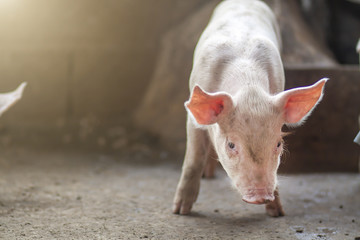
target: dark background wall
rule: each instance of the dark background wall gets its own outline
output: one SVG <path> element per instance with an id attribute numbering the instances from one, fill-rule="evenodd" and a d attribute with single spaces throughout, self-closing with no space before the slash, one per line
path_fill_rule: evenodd
<path id="1" fill-rule="evenodd" d="M 163 33 L 198 8 L 206 1 L 202 0 L 183 1 L 179 0 L 119 0 L 106 0 L 102 1 L 84 0 L 75 1 L 67 0 L 40 0 L 36 1 L 16 0 L 5 0 L 0 2 L 0 91 L 7 91 L 16 87 L 21 82 L 26 80 L 29 84 L 22 100 L 2 120 L 2 124 L 20 124 L 28 124 L 58 126 L 72 119 L 80 119 L 91 115 L 101 121 L 115 122 L 120 121 L 134 110 L 143 95 L 153 71 L 159 49 L 159 41 Z"/>

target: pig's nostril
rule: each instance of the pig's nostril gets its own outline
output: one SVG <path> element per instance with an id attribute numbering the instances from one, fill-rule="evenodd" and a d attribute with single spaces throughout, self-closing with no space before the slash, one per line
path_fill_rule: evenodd
<path id="1" fill-rule="evenodd" d="M 248 203 L 255 204 L 265 204 L 270 202 L 274 200 L 275 199 L 274 195 L 270 193 L 264 189 L 248 189 L 247 194 L 243 195 L 243 199 L 242 200 Z"/>
<path id="2" fill-rule="evenodd" d="M 254 204 L 266 204 L 272 201 L 273 201 L 273 200 L 266 198 L 253 198 L 243 197 L 245 198 L 241 199 L 247 203 Z"/>
<path id="3" fill-rule="evenodd" d="M 272 201 L 273 200 L 267 199 L 265 199 L 264 202 L 266 204 Z"/>
<path id="4" fill-rule="evenodd" d="M 254 204 L 262 204 L 266 203 L 264 201 L 264 199 L 258 199 L 243 197 L 245 198 L 241 199 L 247 203 Z"/>

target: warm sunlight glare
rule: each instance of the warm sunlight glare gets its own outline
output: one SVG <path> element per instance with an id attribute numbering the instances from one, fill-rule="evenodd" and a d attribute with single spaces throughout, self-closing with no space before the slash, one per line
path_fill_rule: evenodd
<path id="1" fill-rule="evenodd" d="M 6 10 L 3 8 L 10 7 L 11 7 L 15 5 L 20 1 L 16 0 L 0 0 L 0 8 L 4 10 Z"/>

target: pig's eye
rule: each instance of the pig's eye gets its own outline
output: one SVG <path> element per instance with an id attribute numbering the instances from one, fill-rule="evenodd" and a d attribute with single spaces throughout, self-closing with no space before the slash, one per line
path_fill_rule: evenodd
<path id="1" fill-rule="evenodd" d="M 282 142 L 280 140 L 277 144 L 277 148 L 279 148 L 281 146 Z"/>
<path id="2" fill-rule="evenodd" d="M 235 148 L 235 144 L 231 142 L 230 143 L 229 141 L 228 146 L 230 149 L 234 149 Z"/>

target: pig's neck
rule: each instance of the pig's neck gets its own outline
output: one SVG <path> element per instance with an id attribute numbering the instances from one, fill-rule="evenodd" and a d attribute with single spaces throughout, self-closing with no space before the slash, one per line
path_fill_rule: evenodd
<path id="1" fill-rule="evenodd" d="M 245 56 L 226 55 L 218 58 L 210 58 L 210 61 L 206 62 L 199 61 L 198 64 L 195 64 L 190 78 L 190 88 L 192 89 L 196 83 L 209 92 L 226 92 L 234 96 L 240 91 L 245 91 L 247 88 L 258 89 L 271 95 L 273 95 L 283 90 L 284 81 L 282 64 L 280 58 L 267 59 L 260 56 L 258 59 Z"/>
<path id="2" fill-rule="evenodd" d="M 245 90 L 248 88 L 257 88 L 262 90 L 272 95 L 272 89 L 270 88 L 270 84 L 267 72 L 265 68 L 261 66 L 257 63 L 247 60 L 245 61 L 239 58 L 239 60 L 229 63 L 224 72 L 222 77 L 222 81 L 220 81 L 219 90 L 227 92 L 234 96 L 237 92 Z"/>

